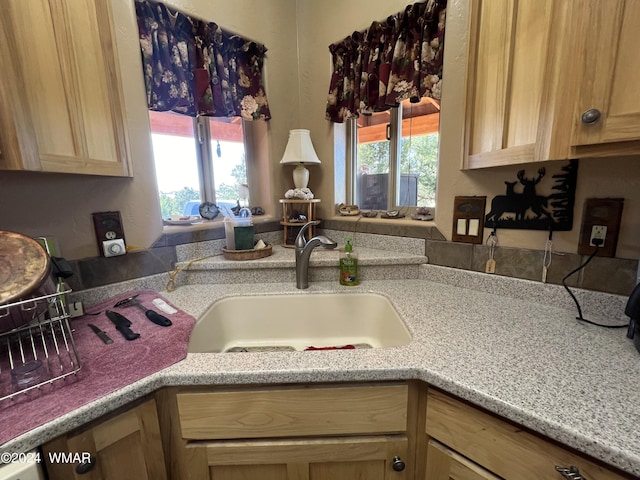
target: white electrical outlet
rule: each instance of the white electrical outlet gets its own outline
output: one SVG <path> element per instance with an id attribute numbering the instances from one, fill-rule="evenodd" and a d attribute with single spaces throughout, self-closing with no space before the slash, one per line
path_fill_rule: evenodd
<path id="1" fill-rule="evenodd" d="M 607 230 L 607 226 L 598 225 L 594 225 L 591 230 L 590 241 L 589 245 L 593 246 L 604 247 L 605 241 Z M 597 245 L 594 242 L 594 240 L 600 240 Z"/>

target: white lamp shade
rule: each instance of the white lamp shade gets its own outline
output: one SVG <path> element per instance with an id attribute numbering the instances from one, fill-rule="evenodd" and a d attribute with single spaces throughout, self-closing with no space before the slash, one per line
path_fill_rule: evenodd
<path id="1" fill-rule="evenodd" d="M 317 164 L 321 163 L 315 151 L 311 141 L 309 130 L 301 129 L 296 129 L 294 130 L 290 130 L 288 142 L 283 156 L 280 163 L 285 164 L 297 164 L 301 163 L 306 164 Z"/>
<path id="2" fill-rule="evenodd" d="M 294 184 L 296 188 L 307 188 L 309 175 L 309 171 L 302 164 L 317 164 L 321 163 L 313 147 L 310 137 L 310 131 L 305 129 L 290 130 L 288 142 L 283 156 L 280 162 L 282 164 L 297 164 L 298 166 L 294 169 L 293 174 Z"/>

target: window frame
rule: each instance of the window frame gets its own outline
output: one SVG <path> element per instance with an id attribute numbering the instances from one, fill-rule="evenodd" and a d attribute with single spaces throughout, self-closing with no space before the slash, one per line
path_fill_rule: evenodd
<path id="1" fill-rule="evenodd" d="M 397 106 L 391 107 L 389 111 L 390 116 L 389 121 L 389 169 L 387 191 L 387 211 L 398 210 L 412 215 L 416 212 L 417 206 L 400 205 L 399 199 L 400 195 L 400 186 L 397 181 L 401 176 L 401 155 L 403 108 L 402 103 Z M 357 162 L 358 136 L 357 118 L 353 117 L 346 121 L 346 153 L 345 157 L 346 181 L 346 203 L 351 204 L 356 204 Z M 435 218 L 436 207 L 427 207 Z"/>
<path id="2" fill-rule="evenodd" d="M 266 219 L 271 218 L 269 214 L 271 207 L 264 203 L 268 195 L 269 185 L 265 185 L 259 180 L 264 176 L 268 163 L 263 160 L 264 154 L 261 149 L 262 145 L 253 144 L 260 141 L 266 130 L 266 124 L 262 131 L 257 124 L 266 122 L 250 121 L 240 118 L 242 123 L 243 140 L 246 174 L 246 180 L 250 193 L 250 206 L 260 205 L 268 213 L 262 217 Z M 200 197 L 201 202 L 208 202 L 217 203 L 216 197 L 215 178 L 213 163 L 213 148 L 211 143 L 210 122 L 210 117 L 206 116 L 192 117 L 192 132 L 195 145 L 196 164 Z M 150 120 L 150 135 L 154 133 L 161 133 L 171 135 L 171 133 L 154 131 Z M 220 215 L 214 220 L 219 220 L 224 217 Z M 168 112 L 155 112 L 159 113 L 170 113 Z"/>
<path id="3" fill-rule="evenodd" d="M 197 158 L 201 200 L 206 202 L 217 203 L 215 183 L 215 173 L 213 165 L 213 157 L 210 120 L 209 116 L 198 116 L 193 119 L 194 131 L 194 138 L 196 142 L 196 154 Z M 243 137 L 244 157 L 246 176 L 245 180 L 250 192 L 252 187 L 249 173 L 249 169 L 251 165 L 249 158 L 254 158 L 250 153 L 251 149 L 247 141 L 246 129 L 249 128 L 248 121 L 241 119 L 242 125 Z"/>

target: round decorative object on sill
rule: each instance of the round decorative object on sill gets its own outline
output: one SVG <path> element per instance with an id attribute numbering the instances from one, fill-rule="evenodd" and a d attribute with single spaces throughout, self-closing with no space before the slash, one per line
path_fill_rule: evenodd
<path id="1" fill-rule="evenodd" d="M 358 206 L 359 205 L 346 205 L 342 203 L 338 206 L 338 208 L 339 214 L 343 216 L 353 216 L 360 215 L 360 210 Z"/>
<path id="2" fill-rule="evenodd" d="M 211 220 L 217 217 L 219 213 L 218 207 L 214 204 L 210 202 L 202 202 L 199 207 L 199 213 L 202 218 L 209 220 Z"/>

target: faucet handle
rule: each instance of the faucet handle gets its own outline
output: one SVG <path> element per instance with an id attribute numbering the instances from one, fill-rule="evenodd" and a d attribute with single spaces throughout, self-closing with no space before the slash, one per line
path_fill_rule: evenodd
<path id="1" fill-rule="evenodd" d="M 296 237 L 295 242 L 295 248 L 304 248 L 307 242 L 305 236 L 306 230 L 312 226 L 319 225 L 321 221 L 315 220 L 314 221 L 310 221 L 303 225 L 299 231 Z"/>

